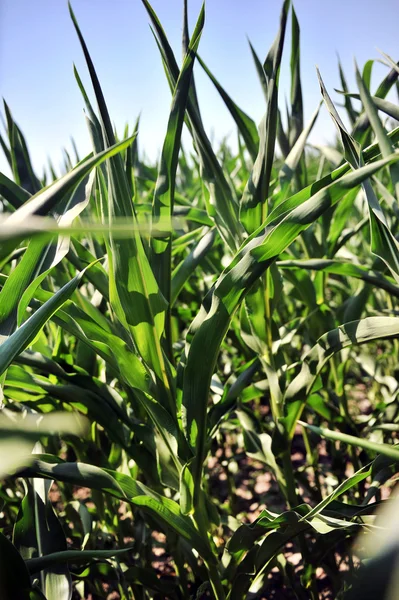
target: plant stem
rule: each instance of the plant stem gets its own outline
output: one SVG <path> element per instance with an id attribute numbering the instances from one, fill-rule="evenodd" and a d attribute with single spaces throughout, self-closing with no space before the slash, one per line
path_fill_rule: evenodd
<path id="1" fill-rule="evenodd" d="M 204 563 L 208 572 L 209 580 L 211 584 L 215 599 L 216 600 L 225 600 L 226 597 L 223 586 L 221 582 L 220 576 L 217 564 L 217 558 L 215 555 L 215 549 L 212 545 L 209 537 L 210 525 L 207 515 L 207 509 L 204 500 L 204 494 L 202 490 L 200 490 L 198 504 L 193 515 L 193 521 L 198 531 L 205 541 L 209 548 L 209 554 L 211 557 L 210 561 L 204 559 Z"/>
<path id="2" fill-rule="evenodd" d="M 289 506 L 292 510 L 298 503 L 298 496 L 297 496 L 295 479 L 290 454 L 290 446 L 282 456 L 283 470 L 286 483 L 287 497 Z M 298 541 L 303 560 L 305 564 L 311 564 L 311 561 L 308 548 L 304 534 L 300 533 L 298 536 Z M 314 577 L 314 573 L 312 573 L 311 578 L 310 596 L 312 600 L 317 600 L 319 598 Z"/>
<path id="3" fill-rule="evenodd" d="M 215 600 L 225 600 L 226 596 L 225 595 L 224 589 L 221 582 L 219 572 L 216 563 L 209 563 L 206 561 L 204 561 L 208 572 L 209 578 L 212 588 L 214 594 Z"/>
<path id="4" fill-rule="evenodd" d="M 282 458 L 283 470 L 286 486 L 288 504 L 291 509 L 295 507 L 298 503 L 298 500 L 296 490 L 296 485 L 292 465 L 290 454 L 290 448 L 283 454 Z"/>

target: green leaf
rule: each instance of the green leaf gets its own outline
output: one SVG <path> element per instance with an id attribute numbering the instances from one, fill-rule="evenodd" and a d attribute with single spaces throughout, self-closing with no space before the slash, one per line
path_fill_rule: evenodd
<path id="1" fill-rule="evenodd" d="M 248 41 L 257 72 L 258 76 L 266 101 L 267 103 L 268 97 L 268 83 L 264 67 L 255 50 L 249 39 Z"/>
<path id="2" fill-rule="evenodd" d="M 0 172 L 0 195 L 4 197 L 7 201 L 13 208 L 13 209 L 17 209 L 25 203 L 32 195 L 26 190 L 10 179 L 4 174 Z"/>
<path id="3" fill-rule="evenodd" d="M 370 128 L 370 124 L 368 116 L 364 111 L 358 118 L 355 124 L 353 131 L 353 136 L 361 140 L 364 144 L 369 138 Z M 399 75 L 397 69 L 395 64 L 395 66 L 382 81 L 375 92 L 375 96 L 379 98 L 385 98 L 397 80 Z"/>
<path id="4" fill-rule="evenodd" d="M 210 227 L 214 226 L 213 225 L 213 221 L 209 218 L 207 214 L 204 210 L 189 206 L 175 206 L 174 208 L 173 215 L 179 218 L 180 217 L 187 219 L 189 221 Z"/>
<path id="5" fill-rule="evenodd" d="M 395 297 L 399 297 L 399 286 L 394 283 L 391 279 L 377 271 L 374 271 L 365 267 L 341 260 L 321 259 L 311 259 L 309 260 L 294 260 L 278 261 L 278 267 L 284 269 L 302 269 L 320 271 L 341 275 L 345 277 L 353 277 L 361 280 L 373 285 L 377 289 L 384 289 L 390 294 Z"/>
<path id="6" fill-rule="evenodd" d="M 35 290 L 55 266 L 59 263 L 69 250 L 69 236 L 60 235 L 56 240 L 52 239 L 49 243 L 41 239 L 31 240 L 21 260 L 8 278 L 0 293 L 0 334 L 9 335 L 14 329 L 17 321 L 16 314 L 18 308 L 19 317 L 17 322 L 21 323 Z M 90 199 L 94 179 L 92 177 L 87 187 L 83 180 L 69 198 L 61 203 L 65 206 L 58 208 L 59 215 L 57 221 L 59 226 L 69 226 L 77 215 L 86 207 Z"/>
<path id="7" fill-rule="evenodd" d="M 354 109 L 350 98 L 347 94 L 348 88 L 344 72 L 339 57 L 338 58 L 338 63 L 340 79 L 342 88 L 345 93 L 344 101 L 346 110 L 351 124 L 353 127 L 359 115 L 359 113 Z"/>
<path id="8" fill-rule="evenodd" d="M 319 71 L 317 68 L 317 72 L 321 93 L 331 117 L 338 131 L 344 151 L 345 158 L 352 167 L 356 168 L 361 165 L 360 158 L 360 146 L 356 141 L 347 131 L 325 87 Z"/>
<path id="9" fill-rule="evenodd" d="M 260 430 L 257 426 L 256 420 L 249 410 L 245 410 L 243 406 L 241 409 L 236 411 L 237 416 L 243 429 L 245 449 L 248 456 L 254 459 L 262 462 L 270 468 L 276 477 L 282 492 L 286 495 L 286 485 L 280 469 L 276 462 L 275 457 L 272 451 L 272 439 L 270 435 Z"/>
<path id="10" fill-rule="evenodd" d="M 299 374 L 290 383 L 285 394 L 285 401 L 290 401 L 302 400 L 296 418 L 298 419 L 316 380 L 321 370 L 328 360 L 332 356 L 344 348 L 356 344 L 360 344 L 379 339 L 391 339 L 399 336 L 399 318 L 389 317 L 370 317 L 347 323 L 323 335 L 318 342 L 302 359 L 302 366 Z M 293 435 L 296 423 L 295 418 L 290 425 L 290 435 Z"/>
<path id="11" fill-rule="evenodd" d="M 31 585 L 28 571 L 21 556 L 11 542 L 0 532 L 0 553 L 1 557 L 0 564 L 0 597 L 5 600 L 30 600 Z"/>
<path id="12" fill-rule="evenodd" d="M 159 520 L 163 527 L 169 527 L 187 540 L 200 554 L 205 559 L 212 555 L 208 546 L 196 530 L 190 518 L 182 514 L 177 503 L 154 492 L 141 483 L 128 476 L 118 472 L 83 463 L 66 463 L 62 462 L 52 463 L 37 459 L 34 463 L 22 472 L 20 476 L 49 478 L 107 492 L 115 497 L 141 507 Z"/>
<path id="13" fill-rule="evenodd" d="M 282 188 L 286 187 L 291 180 L 302 156 L 305 148 L 306 141 L 312 130 L 318 116 L 321 104 L 315 111 L 305 129 L 301 128 L 301 132 L 298 136 L 291 150 L 285 160 L 283 165 L 280 170 L 279 176 L 281 189 Z"/>
<path id="14" fill-rule="evenodd" d="M 279 205 L 269 216 L 264 226 L 255 231 L 219 278 L 205 298 L 201 310 L 192 324 L 190 334 L 192 338 L 187 354 L 183 357 L 181 366 L 184 371 L 182 417 L 187 440 L 197 457 L 193 473 L 196 486 L 200 485 L 202 469 L 206 448 L 207 410 L 210 381 L 216 364 L 220 346 L 229 326 L 232 316 L 250 288 L 263 273 L 267 270 L 277 257 L 300 233 L 306 229 L 326 210 L 335 204 L 348 190 L 357 185 L 391 160 L 399 160 L 399 156 L 394 155 L 391 159 L 384 159 L 362 168 L 331 183 L 305 201 L 301 191 Z"/>
<path id="15" fill-rule="evenodd" d="M 227 93 L 205 64 L 203 60 L 198 56 L 198 61 L 216 88 L 224 102 L 237 126 L 238 129 L 244 140 L 247 149 L 253 161 L 255 160 L 258 152 L 259 141 L 259 137 L 255 123 L 245 112 L 240 109 Z"/>
<path id="16" fill-rule="evenodd" d="M 389 228 L 387 221 L 372 187 L 370 182 L 367 179 L 362 182 L 363 187 L 369 207 L 369 211 L 371 235 L 371 251 L 378 256 L 389 267 L 396 280 L 399 282 L 399 244 Z M 338 130 L 344 149 L 346 159 L 354 169 L 358 169 L 362 167 L 364 158 L 361 153 L 359 145 L 352 136 L 348 134 L 326 90 L 322 80 L 320 74 L 318 73 L 321 90 L 328 109 L 333 120 Z M 374 128 L 378 128 L 380 138 L 384 140 L 383 156 L 387 157 L 389 153 L 388 150 L 391 146 L 391 142 L 381 129 L 375 107 L 372 106 L 372 101 L 359 75 L 357 84 L 361 86 L 363 97 L 367 101 L 368 113 L 373 118 Z"/>
<path id="17" fill-rule="evenodd" d="M 186 111 L 195 58 L 204 24 L 205 14 L 203 5 L 180 72 L 173 95 L 172 104 L 168 122 L 167 131 L 162 150 L 152 206 L 152 225 L 157 229 L 162 228 L 165 220 L 170 233 L 174 202 L 174 194 L 176 182 L 176 175 L 182 130 Z M 158 283 L 160 291 L 170 307 L 171 299 L 171 263 L 172 239 L 169 232 L 169 237 L 160 239 L 155 235 L 151 238 L 152 257 L 151 266 Z M 165 333 L 166 339 L 166 350 L 171 361 L 173 357 L 171 337 L 170 308 L 167 308 L 166 315 Z"/>
<path id="18" fill-rule="evenodd" d="M 40 265 L 35 270 L 38 276 L 33 279 L 28 287 L 24 292 L 20 300 L 18 307 L 18 322 L 21 323 L 26 310 L 37 288 L 54 267 L 58 265 L 64 257 L 68 253 L 70 245 L 70 237 L 67 235 L 59 235 L 55 244 L 51 244 L 43 249 L 40 259 Z M 91 173 L 88 181 L 84 180 L 80 183 L 65 205 L 61 210 L 57 222 L 60 227 L 69 227 L 77 216 L 86 208 L 91 198 L 94 182 L 94 173 Z"/>
<path id="19" fill-rule="evenodd" d="M 80 77 L 74 64 L 74 72 L 75 78 L 84 100 L 88 113 L 88 117 L 86 117 L 87 122 L 92 140 L 93 148 L 97 154 L 104 150 L 104 144 L 100 121 L 98 119 L 92 107 L 89 99 Z"/>
<path id="20" fill-rule="evenodd" d="M 33 459 L 31 455 L 33 444 L 45 435 L 61 435 L 65 434 L 83 437 L 87 434 L 88 422 L 84 417 L 76 413 L 55 412 L 45 415 L 13 412 L 3 407 L 0 419 L 0 478 L 5 478 L 31 463 Z"/>
<path id="21" fill-rule="evenodd" d="M 391 102 L 382 98 L 375 96 L 370 96 L 372 101 L 378 109 L 394 119 L 399 121 L 399 107 Z M 361 100 L 361 94 L 345 92 L 345 98 L 353 98 Z"/>
<path id="22" fill-rule="evenodd" d="M 137 355 L 129 347 L 125 340 L 116 334 L 110 326 L 109 322 L 82 296 L 79 301 L 85 306 L 85 310 L 80 309 L 76 304 L 67 301 L 51 318 L 64 329 L 89 346 L 115 369 L 130 386 L 149 393 L 151 389 L 151 377 L 146 367 Z M 49 293 L 38 289 L 35 294 L 38 300 L 45 303 L 54 296 Z"/>
<path id="23" fill-rule="evenodd" d="M 11 161 L 11 166 L 13 173 L 15 182 L 30 193 L 38 192 L 40 188 L 40 182 L 34 173 L 25 139 L 20 129 L 13 119 L 9 107 L 4 100 L 4 105 L 7 122 L 7 131 L 10 145 L 9 154 Z"/>
<path id="24" fill-rule="evenodd" d="M 216 229 L 211 229 L 205 233 L 198 243 L 194 247 L 184 260 L 179 263 L 172 273 L 171 288 L 171 305 L 175 304 L 177 297 L 187 281 L 194 272 L 196 268 L 213 247 L 215 241 L 216 233 Z"/>
<path id="25" fill-rule="evenodd" d="M 214 221 L 222 237 L 232 250 L 236 250 L 242 240 L 242 230 L 238 218 L 238 204 L 227 181 L 222 168 L 217 159 L 207 136 L 201 120 L 193 91 L 191 91 L 187 107 L 188 117 L 187 122 L 194 141 L 194 145 L 200 161 L 201 176 L 206 185 L 204 192 L 208 214 Z M 156 33 L 156 39 L 163 61 L 170 86 L 173 92 L 175 88 L 179 73 L 179 69 L 166 35 L 158 18 L 148 0 L 142 0 L 151 20 Z"/>
<path id="26" fill-rule="evenodd" d="M 34 195 L 18 209 L 8 217 L 7 224 L 19 224 L 24 222 L 28 218 L 33 215 L 45 215 L 56 206 L 63 198 L 66 194 L 74 189 L 94 167 L 99 165 L 107 159 L 118 154 L 126 148 L 133 142 L 135 135 L 110 147 L 98 154 L 81 162 L 78 166 L 48 187 L 40 191 Z"/>
<path id="27" fill-rule="evenodd" d="M 95 560 L 102 560 L 119 556 L 132 551 L 132 547 L 127 547 L 122 549 L 104 550 L 69 550 L 49 553 L 40 557 L 30 559 L 25 562 L 27 568 L 31 575 L 38 573 L 43 570 L 55 565 L 72 564 L 76 565 L 89 563 Z"/>
<path id="28" fill-rule="evenodd" d="M 88 422 L 83 416 L 76 413 L 67 413 L 59 411 L 44 415 L 27 413 L 23 414 L 4 409 L 0 415 L 0 432 L 1 436 L 16 436 L 20 435 L 35 440 L 40 436 L 58 433 L 60 434 L 71 433 L 76 435 L 82 437 L 87 433 L 88 426 Z"/>
<path id="29" fill-rule="evenodd" d="M 399 450 L 396 446 L 383 443 L 378 443 L 362 438 L 343 433 L 339 431 L 335 431 L 325 428 L 316 427 L 300 421 L 299 423 L 322 437 L 335 441 L 339 441 L 354 447 L 362 448 L 371 452 L 377 453 L 392 459 L 398 462 L 399 460 Z"/>
<path id="30" fill-rule="evenodd" d="M 19 354 L 29 346 L 46 323 L 54 314 L 71 296 L 77 288 L 85 272 L 82 271 L 58 291 L 54 295 L 51 299 L 42 306 L 18 329 L 4 341 L 0 347 L 0 375 L 4 372 L 14 359 Z"/>
<path id="31" fill-rule="evenodd" d="M 300 71 L 300 29 L 294 6 L 292 6 L 292 21 L 291 56 L 290 66 L 291 72 L 291 104 L 290 127 L 290 135 L 289 140 L 290 148 L 293 148 L 302 132 L 304 126 L 303 105 L 301 80 Z"/>
<path id="32" fill-rule="evenodd" d="M 267 112 L 260 124 L 259 139 L 259 151 L 240 203 L 240 219 L 246 230 L 250 234 L 259 227 L 266 218 L 268 211 L 268 202 L 271 173 L 274 156 L 278 116 L 278 85 L 281 61 L 284 42 L 289 0 L 285 0 L 281 15 L 279 32 L 265 61 L 264 68 L 268 81 L 268 95 Z"/>
<path id="33" fill-rule="evenodd" d="M 361 99 L 373 130 L 375 134 L 382 152 L 382 156 L 386 157 L 394 151 L 394 148 L 378 116 L 378 114 L 369 91 L 362 78 L 356 64 L 356 77 Z M 390 166 L 390 172 L 393 185 L 396 191 L 396 196 L 399 203 L 399 165 L 394 164 Z"/>
<path id="34" fill-rule="evenodd" d="M 180 476 L 180 507 L 183 515 L 188 515 L 194 513 L 194 505 L 193 501 L 194 493 L 194 480 L 192 474 L 190 470 L 190 464 L 186 463 L 181 471 Z"/>
<path id="35" fill-rule="evenodd" d="M 34 560 L 42 554 L 66 550 L 67 546 L 65 535 L 62 526 L 57 517 L 48 498 L 48 494 L 51 487 L 51 482 L 40 479 L 35 479 L 27 483 L 27 493 L 23 499 L 13 533 L 13 541 L 25 560 L 30 559 Z M 67 564 L 61 565 L 50 565 L 42 575 L 42 588 L 48 600 L 70 600 L 72 593 L 72 581 Z"/>
<path id="36" fill-rule="evenodd" d="M 107 248 L 110 266 L 110 300 L 114 311 L 120 321 L 131 335 L 138 350 L 145 363 L 154 371 L 158 382 L 159 399 L 173 416 L 175 409 L 172 396 L 171 368 L 161 346 L 161 337 L 164 331 L 166 302 L 160 291 L 155 277 L 148 260 L 139 232 L 135 228 L 130 237 L 122 241 L 111 234 L 111 242 Z M 98 171 L 103 214 L 108 209 L 110 223 L 116 217 L 130 218 L 136 225 L 136 215 L 129 190 L 129 185 L 121 156 L 117 154 L 108 163 L 108 186 L 105 185 L 103 173 Z M 98 104 L 105 146 L 114 144 L 115 138 L 104 96 L 92 60 L 72 9 L 69 4 L 70 14 L 83 51 Z"/>
<path id="37" fill-rule="evenodd" d="M 341 495 L 371 475 L 372 471 L 372 467 L 370 465 L 363 467 L 339 485 L 327 496 L 304 516 L 302 520 L 310 521 L 314 517 L 323 511 L 329 505 Z M 301 421 L 300 424 L 304 424 Z"/>

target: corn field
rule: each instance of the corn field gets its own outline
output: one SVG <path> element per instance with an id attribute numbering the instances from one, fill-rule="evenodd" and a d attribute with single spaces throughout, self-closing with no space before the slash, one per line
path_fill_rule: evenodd
<path id="1" fill-rule="evenodd" d="M 139 120 L 116 133 L 82 30 L 70 6 L 70 15 L 86 61 L 92 88 L 86 90 L 75 68 L 76 81 L 82 95 L 93 152 L 83 158 L 66 154 L 62 174 L 50 162 L 43 175 L 35 173 L 23 132 L 4 102 L 5 127 L 0 142 L 13 176 L 0 175 L 0 600 L 173 600 L 316 599 L 359 600 L 399 597 L 397 562 L 398 503 L 395 499 L 399 422 L 399 143 L 398 62 L 383 53 L 386 75 L 375 90 L 370 87 L 372 60 L 356 70 L 357 89 L 349 89 L 340 63 L 336 66 L 342 101 L 335 106 L 319 72 L 320 105 L 308 123 L 304 119 L 300 61 L 300 27 L 291 1 L 283 1 L 277 35 L 264 60 L 250 46 L 265 101 L 265 116 L 258 126 L 233 100 L 201 56 L 201 36 L 205 22 L 204 6 L 190 35 L 185 1 L 181 65 L 149 0 L 143 0 L 173 98 L 159 164 L 140 159 Z M 225 143 L 213 148 L 202 121 L 193 72 L 194 65 L 206 71 L 237 126 L 238 152 Z M 321 109 L 327 110 L 337 130 L 336 144 L 313 148 L 307 141 Z M 290 60 L 291 88 L 286 117 L 280 113 L 279 77 L 282 60 Z M 292 29 L 292 47 L 283 49 L 287 27 Z M 191 147 L 181 144 L 183 127 L 190 133 Z"/>

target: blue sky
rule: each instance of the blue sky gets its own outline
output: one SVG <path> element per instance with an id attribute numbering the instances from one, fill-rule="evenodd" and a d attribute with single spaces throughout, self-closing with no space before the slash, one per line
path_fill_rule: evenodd
<path id="1" fill-rule="evenodd" d="M 73 75 L 74 62 L 87 88 L 91 93 L 89 80 L 79 44 L 64 0 L 0 0 L 0 90 L 10 107 L 14 117 L 25 133 L 36 170 L 40 173 L 48 155 L 57 167 L 61 162 L 61 147 L 71 148 L 70 137 L 73 136 L 82 155 L 91 150 L 83 112 L 83 101 Z M 132 125 L 141 111 L 139 144 L 154 161 L 162 145 L 170 104 L 170 94 L 158 51 L 150 29 L 147 14 L 140 0 L 72 0 L 72 5 L 95 64 L 112 118 L 120 132 L 127 121 Z M 370 58 L 379 59 L 378 47 L 398 60 L 397 0 L 296 0 L 294 4 L 301 28 L 301 68 L 306 120 L 310 117 L 320 99 L 315 67 L 317 63 L 327 87 L 335 99 L 334 87 L 339 87 L 336 52 L 340 55 L 350 86 L 354 91 L 353 58 L 362 66 Z M 264 58 L 277 32 L 281 2 L 277 0 L 207 0 L 205 27 L 199 50 L 201 57 L 240 107 L 259 123 L 266 108 L 247 42 L 248 36 L 260 57 Z M 198 64 L 195 71 L 204 123 L 216 142 L 226 135 L 235 143 L 234 124 L 212 85 Z M 164 27 L 179 59 L 181 55 L 182 0 L 153 0 L 152 4 Z M 332 139 L 335 131 L 324 108 L 310 140 L 317 144 L 325 143 Z M 280 102 L 289 94 L 288 82 L 290 49 L 290 26 L 289 22 L 281 77 Z M 190 24 L 192 29 L 201 4 L 200 0 L 189 0 Z M 374 89 L 388 69 L 375 62 L 372 82 Z M 0 169 L 9 172 L 1 155 Z"/>

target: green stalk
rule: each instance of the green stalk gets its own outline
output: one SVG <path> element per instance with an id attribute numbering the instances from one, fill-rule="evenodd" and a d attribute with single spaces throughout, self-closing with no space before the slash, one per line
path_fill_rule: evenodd
<path id="1" fill-rule="evenodd" d="M 296 486 L 293 468 L 292 466 L 290 447 L 282 456 L 283 470 L 286 482 L 287 495 L 289 507 L 292 509 L 298 504 L 298 498 L 296 490 Z M 311 564 L 309 551 L 304 534 L 300 533 L 298 536 L 298 541 L 303 560 L 305 564 Z M 319 597 L 316 584 L 314 570 L 312 565 L 310 596 L 311 600 L 318 600 Z"/>
<path id="2" fill-rule="evenodd" d="M 198 531 L 208 546 L 213 556 L 211 560 L 204 560 L 205 567 L 206 567 L 214 595 L 215 600 L 225 600 L 226 596 L 221 580 L 216 557 L 215 554 L 215 548 L 213 548 L 209 538 L 210 524 L 207 517 L 207 511 L 204 500 L 204 494 L 201 489 L 198 500 L 198 504 L 194 511 L 193 518 L 194 523 Z"/>
<path id="3" fill-rule="evenodd" d="M 315 460 L 314 456 L 311 449 L 310 444 L 308 433 L 306 428 L 302 427 L 302 434 L 304 441 L 305 446 L 307 455 L 307 459 L 313 471 L 313 476 L 314 476 L 317 493 L 317 501 L 321 502 L 323 498 L 322 493 L 320 481 L 319 474 L 317 467 L 317 460 Z"/>
<path id="4" fill-rule="evenodd" d="M 337 358 L 335 355 L 331 360 L 331 372 L 333 377 L 336 394 L 339 400 L 339 409 L 341 414 L 350 428 L 354 435 L 359 435 L 358 430 L 355 423 L 354 423 L 350 414 L 346 395 L 341 382 L 339 379 L 336 364 Z M 359 470 L 361 467 L 355 448 L 349 446 L 348 451 L 354 466 L 355 471 Z"/>
<path id="5" fill-rule="evenodd" d="M 293 468 L 292 469 L 291 452 L 291 444 L 289 441 L 289 447 L 284 453 L 282 457 L 283 472 L 286 485 L 287 498 L 289 506 L 292 509 L 298 505 L 298 499 L 296 490 L 296 486 Z"/>
<path id="6" fill-rule="evenodd" d="M 298 505 L 298 498 L 296 490 L 296 483 L 291 458 L 291 441 L 286 435 L 287 441 L 287 446 L 281 457 L 282 461 L 282 478 L 284 481 L 284 485 L 280 487 L 281 491 L 285 496 L 289 506 L 292 509 Z M 262 360 L 267 376 L 271 375 L 276 373 L 274 358 L 272 350 L 272 336 L 271 311 L 269 289 L 269 285 L 267 285 L 267 278 L 271 276 L 268 272 L 265 277 L 266 281 L 265 292 L 265 303 L 267 335 L 266 345 L 267 349 L 267 364 Z M 271 409 L 273 418 L 276 424 L 281 423 L 280 419 L 284 416 L 284 409 L 279 392 L 269 379 L 270 383 L 270 387 Z M 305 563 L 309 562 L 309 553 L 304 534 L 299 534 L 298 540 L 302 556 Z M 310 591 L 312 600 L 317 600 L 314 576 L 312 576 L 311 589 Z"/>
<path id="7" fill-rule="evenodd" d="M 219 572 L 216 563 L 208 563 L 204 561 L 209 575 L 210 581 L 215 598 L 215 600 L 225 600 L 226 596 L 220 578 Z"/>

